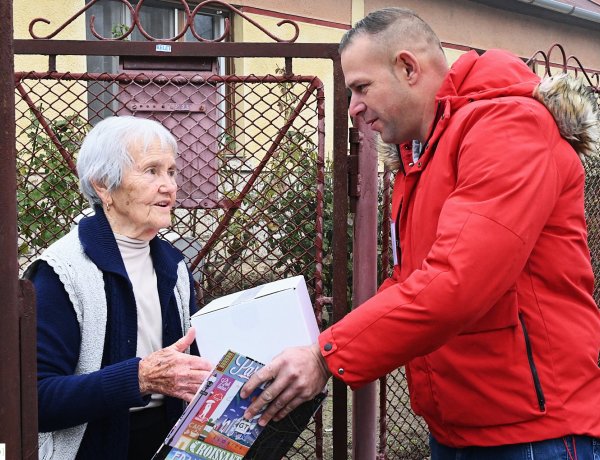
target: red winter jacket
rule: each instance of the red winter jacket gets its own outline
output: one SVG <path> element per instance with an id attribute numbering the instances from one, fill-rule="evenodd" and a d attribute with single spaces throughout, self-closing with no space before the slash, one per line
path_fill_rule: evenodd
<path id="1" fill-rule="evenodd" d="M 592 297 L 593 281 L 584 215 L 584 169 L 575 151 L 560 135 L 552 114 L 531 95 L 540 80 L 519 59 L 501 51 L 490 51 L 481 56 L 471 51 L 456 62 L 437 94 L 438 116 L 421 158 L 413 165 L 410 150 L 400 148 L 405 174 L 398 173 L 394 191 L 393 209 L 400 233 L 401 265 L 375 296 L 320 335 L 319 342 L 330 371 L 355 389 L 405 364 L 414 412 L 424 417 L 434 437 L 443 444 L 458 447 L 474 445 L 487 446 L 542 440 L 569 434 L 585 434 L 600 437 L 600 370 L 597 363 L 600 346 L 600 314 Z"/>

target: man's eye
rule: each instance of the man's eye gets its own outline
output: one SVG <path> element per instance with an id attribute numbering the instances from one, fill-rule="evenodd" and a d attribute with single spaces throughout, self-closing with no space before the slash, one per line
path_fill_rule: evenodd
<path id="1" fill-rule="evenodd" d="M 168 170 L 168 175 L 171 177 L 175 177 L 176 175 L 176 170 L 172 169 Z"/>
<path id="2" fill-rule="evenodd" d="M 154 175 L 156 174 L 156 168 L 149 168 L 145 171 L 148 173 Z"/>

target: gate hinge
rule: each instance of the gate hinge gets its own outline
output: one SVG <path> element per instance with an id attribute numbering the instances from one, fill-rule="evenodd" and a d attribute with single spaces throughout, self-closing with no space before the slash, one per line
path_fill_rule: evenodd
<path id="1" fill-rule="evenodd" d="M 349 140 L 350 146 L 348 158 L 348 185 L 349 207 L 350 212 L 355 213 L 358 198 L 360 195 L 361 176 L 360 178 L 358 157 L 360 142 L 360 133 L 357 127 L 351 127 L 349 130 Z"/>

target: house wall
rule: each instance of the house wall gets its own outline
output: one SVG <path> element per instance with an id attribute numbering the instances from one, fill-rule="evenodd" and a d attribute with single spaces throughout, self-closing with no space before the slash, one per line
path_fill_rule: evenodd
<path id="1" fill-rule="evenodd" d="M 84 0 L 45 0 L 41 1 L 23 0 L 13 0 L 14 32 L 16 39 L 30 39 L 29 24 L 34 18 L 44 18 L 52 22 L 48 24 L 40 22 L 35 25 L 34 33 L 41 36 L 48 35 L 59 27 L 77 12 L 83 8 L 85 4 Z M 44 56 L 26 55 L 15 55 L 15 71 L 46 70 L 48 66 L 48 58 Z M 84 14 L 57 35 L 54 39 L 75 40 L 86 40 Z M 84 56 L 59 56 L 57 60 L 57 71 L 85 72 L 86 60 Z"/>
<path id="2" fill-rule="evenodd" d="M 272 12 L 279 12 L 308 18 L 335 22 L 343 24 L 349 25 L 352 19 L 352 0 L 288 0 L 284 1 L 280 0 L 239 0 L 234 3 L 243 7 L 251 7 L 263 9 Z"/>
<path id="3" fill-rule="evenodd" d="M 397 6 L 413 9 L 434 29 L 443 42 L 483 49 L 498 48 L 507 49 L 522 57 L 531 57 L 538 50 L 547 51 L 555 42 L 563 45 L 567 54 L 577 56 L 587 69 L 600 69 L 600 23 L 596 31 L 585 29 L 562 23 L 502 10 L 472 1 L 462 0 L 365 0 L 365 13 L 388 6 Z M 552 55 L 553 61 L 561 61 L 561 56 L 557 53 Z"/>
<path id="4" fill-rule="evenodd" d="M 326 155 L 330 156 L 333 146 L 333 124 L 329 121 L 333 119 L 333 66 L 331 60 L 321 59 L 293 59 L 293 74 L 316 76 L 323 82 L 325 90 L 325 137 L 326 141 L 325 148 Z M 300 27 L 300 34 L 296 42 L 303 43 L 337 43 L 350 25 L 335 23 L 325 24 L 321 22 L 312 21 L 311 18 L 293 17 Z M 234 64 L 235 72 L 240 75 L 262 75 L 275 74 L 277 68 L 285 68 L 285 59 L 253 58 L 251 59 L 236 59 Z M 277 23 L 282 20 L 276 12 L 272 11 L 251 9 L 247 8 L 244 12 L 255 21 L 259 23 L 268 31 L 283 38 L 288 38 L 294 33 L 290 26 L 277 27 Z M 246 42 L 271 42 L 273 40 L 249 22 L 237 16 L 234 23 L 235 40 Z M 321 21 L 338 18 L 331 16 L 325 16 Z M 250 137 L 253 133 L 245 133 Z M 239 108 L 243 110 L 243 106 Z"/>

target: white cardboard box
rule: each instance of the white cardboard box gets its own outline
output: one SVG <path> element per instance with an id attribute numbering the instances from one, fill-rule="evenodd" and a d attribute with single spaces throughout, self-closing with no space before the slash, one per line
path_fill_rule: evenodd
<path id="1" fill-rule="evenodd" d="M 316 342 L 319 332 L 303 275 L 269 283 L 215 299 L 191 317 L 191 323 L 196 329 L 196 341 L 201 355 L 216 365 L 227 350 L 232 350 L 266 364 L 286 347 L 309 345 Z"/>

